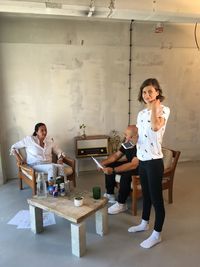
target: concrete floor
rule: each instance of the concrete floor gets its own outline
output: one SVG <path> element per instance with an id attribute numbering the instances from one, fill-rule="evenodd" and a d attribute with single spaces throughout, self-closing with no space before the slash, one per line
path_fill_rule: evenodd
<path id="1" fill-rule="evenodd" d="M 18 180 L 13 180 L 0 187 L 0 266 L 12 267 L 59 266 L 104 267 L 104 266 L 127 267 L 161 267 L 196 267 L 200 266 L 200 249 L 199 245 L 200 235 L 200 214 L 199 210 L 200 196 L 199 190 L 200 186 L 200 166 L 199 162 L 185 162 L 178 165 L 176 172 L 174 187 L 174 203 L 170 206 L 165 200 L 166 214 L 166 219 L 163 232 L 163 242 L 155 247 L 148 250 L 142 249 L 139 245 L 152 231 L 141 233 L 131 234 L 127 232 L 129 226 L 136 224 L 140 221 L 141 209 L 141 200 L 139 204 L 139 214 L 135 218 L 131 215 L 130 210 L 125 213 L 109 216 L 109 234 L 103 237 L 96 235 L 95 230 L 94 217 L 89 218 L 86 225 L 87 231 L 87 252 L 85 256 L 81 258 L 77 258 L 71 254 L 70 229 L 70 223 L 63 219 L 56 216 L 56 225 L 47 226 L 42 234 L 34 235 L 29 229 L 18 230 L 15 226 L 6 224 L 19 210 L 28 209 L 26 198 L 31 197 L 31 191 L 27 186 L 22 192 L 18 188 Z M 89 172 L 80 175 L 77 181 L 80 187 L 89 190 L 95 185 L 100 185 L 103 192 L 104 184 L 104 179 L 101 174 L 94 172 Z M 153 211 L 150 224 L 152 229 L 154 217 Z M 164 197 L 167 201 L 167 192 L 165 192 Z M 130 205 L 130 199 L 128 203 Z"/>

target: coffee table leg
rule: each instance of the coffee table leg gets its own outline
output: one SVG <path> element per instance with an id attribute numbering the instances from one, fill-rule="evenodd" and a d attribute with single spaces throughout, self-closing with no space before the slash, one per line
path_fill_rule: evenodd
<path id="1" fill-rule="evenodd" d="M 106 234 L 108 231 L 108 213 L 107 206 L 99 210 L 95 213 L 96 229 L 96 233 L 102 236 Z"/>
<path id="2" fill-rule="evenodd" d="M 31 205 L 29 205 L 30 215 L 31 229 L 35 234 L 38 233 L 42 232 L 43 230 L 43 213 L 42 209 L 35 207 Z"/>
<path id="3" fill-rule="evenodd" d="M 85 222 L 83 222 L 79 224 L 71 224 L 71 236 L 72 254 L 73 254 L 78 257 L 79 257 L 83 256 L 86 250 L 86 235 Z"/>

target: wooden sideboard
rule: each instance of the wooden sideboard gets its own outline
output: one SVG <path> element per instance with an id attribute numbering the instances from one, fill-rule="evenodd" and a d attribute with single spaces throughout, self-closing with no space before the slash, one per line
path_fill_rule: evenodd
<path id="1" fill-rule="evenodd" d="M 79 172 L 79 160 L 81 159 L 88 158 L 92 156 L 97 157 L 103 157 L 108 155 L 109 153 L 109 136 L 107 135 L 90 135 L 86 136 L 77 136 L 74 138 L 75 144 L 75 153 L 77 160 L 77 175 Z"/>

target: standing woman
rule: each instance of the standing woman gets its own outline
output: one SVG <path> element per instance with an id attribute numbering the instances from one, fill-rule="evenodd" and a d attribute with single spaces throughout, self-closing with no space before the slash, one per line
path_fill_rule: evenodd
<path id="1" fill-rule="evenodd" d="M 142 242 L 140 246 L 144 248 L 150 248 L 161 242 L 161 233 L 165 216 L 165 212 L 162 191 L 162 179 L 164 170 L 162 149 L 161 146 L 166 125 L 170 112 L 169 108 L 161 104 L 164 99 L 159 83 L 155 78 L 149 78 L 142 83 L 138 96 L 138 100 L 145 103 L 146 108 L 139 112 L 137 119 L 138 134 L 139 138 L 137 144 L 137 156 L 139 160 L 139 173 L 141 182 L 143 197 L 143 205 L 142 220 L 139 225 L 130 227 L 127 231 L 132 232 L 144 231 L 149 229 L 149 222 L 151 207 L 153 205 L 155 212 L 155 218 L 154 229 L 150 237 Z"/>

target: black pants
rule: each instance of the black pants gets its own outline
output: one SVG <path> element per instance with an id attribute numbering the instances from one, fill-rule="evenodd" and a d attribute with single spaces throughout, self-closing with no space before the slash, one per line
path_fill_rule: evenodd
<path id="1" fill-rule="evenodd" d="M 124 172 L 118 174 L 121 175 L 120 183 L 120 187 L 118 195 L 118 202 L 122 204 L 124 204 L 126 201 L 130 193 L 131 189 L 131 176 L 138 173 L 135 173 L 138 171 L 134 170 L 130 170 L 132 171 L 128 171 Z M 116 185 L 115 178 L 115 174 L 111 174 L 109 175 L 105 174 L 105 181 L 106 189 L 108 194 L 114 194 L 114 189 Z M 113 168 L 124 164 L 124 162 L 115 162 L 107 166 Z"/>
<path id="2" fill-rule="evenodd" d="M 157 159 L 153 160 L 145 161 L 140 161 L 139 166 L 139 173 L 141 182 L 143 197 L 143 208 L 142 219 L 149 221 L 149 220 L 151 208 L 152 204 L 155 210 L 155 219 L 154 230 L 161 232 L 162 230 L 163 225 L 165 216 L 165 212 L 163 199 L 162 188 L 162 180 L 164 168 L 162 159 Z"/>

